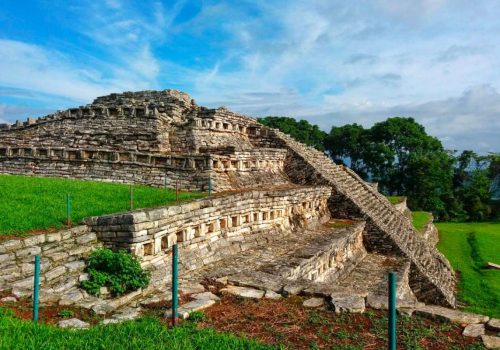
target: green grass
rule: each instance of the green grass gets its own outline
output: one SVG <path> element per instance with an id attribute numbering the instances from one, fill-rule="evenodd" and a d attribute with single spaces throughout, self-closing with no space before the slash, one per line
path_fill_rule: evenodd
<path id="1" fill-rule="evenodd" d="M 412 219 L 414 227 L 418 230 L 421 231 L 431 218 L 431 213 L 422 211 L 414 211 L 416 212 L 412 212 Z"/>
<path id="2" fill-rule="evenodd" d="M 89 181 L 36 177 L 0 175 L 0 211 L 1 215 L 0 226 L 0 234 L 20 234 L 36 229 L 62 228 L 66 220 L 66 199 L 67 193 L 71 193 L 71 217 L 73 223 L 77 223 L 86 217 L 125 211 L 129 210 L 129 185 Z M 169 204 L 175 201 L 175 190 L 166 190 L 144 186 L 133 185 L 133 196 L 134 208 L 143 208 Z M 202 197 L 203 193 L 193 192 L 182 192 L 179 198 L 183 200 Z"/>
<path id="3" fill-rule="evenodd" d="M 257 350 L 274 349 L 247 338 L 239 338 L 235 336 L 216 332 L 211 329 L 197 329 L 194 323 L 188 322 L 181 325 L 174 329 L 169 329 L 157 318 L 149 317 L 117 324 L 95 326 L 87 330 L 68 330 L 42 324 L 37 325 L 30 322 L 17 319 L 6 315 L 0 308 L 0 349 L 42 349 L 46 350 L 57 349 L 114 349 L 118 350 L 125 349 L 239 349 Z"/>
<path id="4" fill-rule="evenodd" d="M 403 197 L 399 196 L 386 196 L 386 197 L 389 201 L 390 203 L 394 205 L 397 204 L 401 203 L 403 199 Z"/>
<path id="5" fill-rule="evenodd" d="M 458 299 L 467 305 L 466 310 L 487 315 L 498 318 L 500 317 L 500 270 L 483 269 L 486 262 L 500 263 L 500 223 L 495 223 L 436 223 L 441 237 L 437 247 L 449 260 L 455 270 L 459 272 L 460 276 Z"/>

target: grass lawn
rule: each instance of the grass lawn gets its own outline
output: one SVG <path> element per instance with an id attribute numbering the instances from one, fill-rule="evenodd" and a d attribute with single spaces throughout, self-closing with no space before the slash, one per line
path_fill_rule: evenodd
<path id="1" fill-rule="evenodd" d="M 440 237 L 438 248 L 449 260 L 455 270 L 459 272 L 460 276 L 458 299 L 467 305 L 466 309 L 470 311 L 500 318 L 500 271 L 484 269 L 485 262 L 492 262 L 500 264 L 500 223 L 437 223 Z"/>
<path id="2" fill-rule="evenodd" d="M 0 349 L 42 349 L 46 350 L 59 349 L 147 349 L 241 349 L 253 350 L 273 348 L 245 338 L 239 338 L 235 336 L 217 332 L 211 329 L 197 329 L 194 323 L 185 323 L 174 329 L 170 329 L 157 318 L 149 317 L 118 324 L 103 325 L 92 327 L 87 330 L 74 330 L 60 329 L 53 326 L 41 324 L 36 325 L 31 322 L 13 318 L 0 309 Z"/>
<path id="3" fill-rule="evenodd" d="M 386 197 L 392 205 L 398 204 L 402 202 L 403 197 L 399 196 L 386 196 Z"/>
<path id="4" fill-rule="evenodd" d="M 129 210 L 129 185 L 87 181 L 53 178 L 0 175 L 0 234 L 21 234 L 34 230 L 64 227 L 66 220 L 66 202 L 67 192 L 71 197 L 71 215 L 72 223 L 77 223 L 86 217 L 125 211 Z M 143 208 L 169 204 L 175 201 L 175 190 L 166 190 L 144 186 L 133 185 L 133 196 L 134 208 Z M 179 195 L 181 200 L 196 198 L 203 196 L 200 192 L 184 192 Z"/>
<path id="5" fill-rule="evenodd" d="M 431 218 L 431 213 L 422 211 L 414 211 L 416 212 L 412 212 L 412 218 L 413 224 L 416 229 L 420 231 L 424 228 L 425 224 L 427 224 Z"/>

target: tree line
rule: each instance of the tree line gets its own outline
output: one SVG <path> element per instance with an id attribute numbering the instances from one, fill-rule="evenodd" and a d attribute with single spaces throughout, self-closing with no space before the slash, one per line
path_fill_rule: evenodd
<path id="1" fill-rule="evenodd" d="M 355 171 L 366 181 L 378 182 L 380 191 L 387 195 L 407 195 L 409 207 L 413 210 L 431 211 L 438 220 L 478 221 L 499 219 L 499 210 L 498 187 L 500 180 L 500 153 L 493 153 L 486 155 L 479 155 L 470 149 L 461 152 L 446 150 L 439 139 L 427 134 L 424 127 L 411 118 L 401 117 L 393 117 L 367 128 L 355 123 L 338 127 L 334 125 L 328 133 L 304 120 L 297 121 L 293 118 L 269 116 L 258 120 L 264 125 L 281 130 L 301 142 L 323 151 L 338 164 L 345 164 Z"/>

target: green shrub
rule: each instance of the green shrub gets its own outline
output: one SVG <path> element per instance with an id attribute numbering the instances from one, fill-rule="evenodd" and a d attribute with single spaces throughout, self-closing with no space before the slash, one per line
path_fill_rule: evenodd
<path id="1" fill-rule="evenodd" d="M 99 295 L 101 287 L 107 287 L 113 296 L 118 296 L 130 291 L 136 290 L 149 284 L 149 273 L 143 270 L 137 258 L 131 255 L 124 250 L 114 252 L 109 249 L 101 248 L 93 251 L 89 259 L 86 271 L 89 275 L 89 279 L 81 282 L 81 287 L 89 293 L 93 295 Z"/>

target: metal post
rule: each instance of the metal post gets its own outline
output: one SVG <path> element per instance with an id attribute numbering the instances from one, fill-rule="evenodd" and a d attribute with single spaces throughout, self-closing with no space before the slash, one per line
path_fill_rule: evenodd
<path id="1" fill-rule="evenodd" d="M 172 248 L 172 253 L 173 251 L 172 258 L 172 325 L 175 326 L 178 313 L 178 247 L 176 243 Z"/>
<path id="2" fill-rule="evenodd" d="M 176 180 L 176 202 L 180 201 L 179 200 L 179 180 Z"/>
<path id="3" fill-rule="evenodd" d="M 70 197 L 70 193 L 67 193 L 67 226 L 70 226 L 71 224 L 71 208 Z"/>
<path id="4" fill-rule="evenodd" d="M 395 272 L 389 272 L 388 279 L 388 291 L 389 289 L 388 298 L 388 349 L 391 350 L 396 350 L 396 276 Z"/>
<path id="5" fill-rule="evenodd" d="M 130 185 L 129 190 L 130 206 L 130 210 L 133 210 L 133 192 L 132 185 Z"/>
<path id="6" fill-rule="evenodd" d="M 208 183 L 208 193 L 209 197 L 211 196 L 212 188 L 211 176 L 209 176 Z"/>
<path id="7" fill-rule="evenodd" d="M 164 189 L 166 192 L 167 186 L 167 177 L 165 174 L 164 181 Z"/>
<path id="8" fill-rule="evenodd" d="M 35 259 L 34 281 L 33 307 L 33 321 L 38 323 L 39 296 L 39 289 L 40 261 L 40 256 L 36 254 Z"/>

